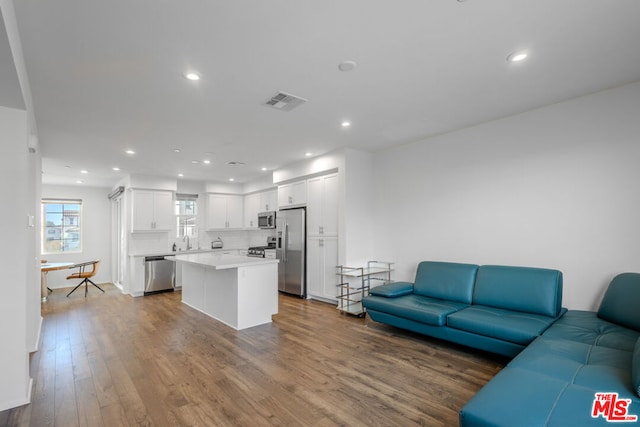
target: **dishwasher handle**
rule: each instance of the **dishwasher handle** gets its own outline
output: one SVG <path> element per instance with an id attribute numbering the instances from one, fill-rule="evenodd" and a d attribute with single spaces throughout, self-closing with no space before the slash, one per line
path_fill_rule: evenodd
<path id="1" fill-rule="evenodd" d="M 165 260 L 165 256 L 146 256 L 145 258 L 145 262 L 156 261 L 161 261 Z"/>

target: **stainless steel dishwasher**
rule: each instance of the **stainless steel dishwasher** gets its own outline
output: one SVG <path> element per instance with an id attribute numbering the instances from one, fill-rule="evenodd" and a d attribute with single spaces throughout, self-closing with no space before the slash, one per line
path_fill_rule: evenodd
<path id="1" fill-rule="evenodd" d="M 175 286 L 175 261 L 167 260 L 162 256 L 150 256 L 145 258 L 145 282 L 144 295 L 162 292 L 173 291 Z"/>

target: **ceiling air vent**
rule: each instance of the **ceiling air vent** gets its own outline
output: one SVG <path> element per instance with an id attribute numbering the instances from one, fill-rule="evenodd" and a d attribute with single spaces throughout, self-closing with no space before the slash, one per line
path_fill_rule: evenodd
<path id="1" fill-rule="evenodd" d="M 282 92 L 278 92 L 278 93 L 268 100 L 264 105 L 280 110 L 285 111 L 290 111 L 295 108 L 307 101 L 307 100 L 300 97 Z"/>

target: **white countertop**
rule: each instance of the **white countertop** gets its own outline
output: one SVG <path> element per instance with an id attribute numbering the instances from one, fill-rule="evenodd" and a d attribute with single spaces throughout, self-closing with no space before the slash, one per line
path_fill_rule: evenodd
<path id="1" fill-rule="evenodd" d="M 179 250 L 174 252 L 170 250 L 165 251 L 161 252 L 139 253 L 130 253 L 129 256 L 141 257 L 152 256 L 167 256 L 188 254 L 211 253 L 220 253 L 239 250 L 242 251 L 246 251 L 248 248 L 224 248 L 220 249 L 219 248 L 215 249 L 192 249 L 188 251 L 183 250 Z"/>
<path id="2" fill-rule="evenodd" d="M 271 264 L 278 263 L 278 259 L 273 259 L 254 257 L 239 255 L 231 255 L 212 252 L 202 253 L 177 254 L 171 257 L 167 257 L 166 259 L 173 259 L 177 261 L 202 265 L 202 266 L 211 267 L 218 270 L 252 266 L 257 265 Z"/>

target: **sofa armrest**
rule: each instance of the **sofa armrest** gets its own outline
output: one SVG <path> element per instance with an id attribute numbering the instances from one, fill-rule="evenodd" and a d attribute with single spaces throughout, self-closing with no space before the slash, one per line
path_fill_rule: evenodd
<path id="1" fill-rule="evenodd" d="M 395 282 L 371 288 L 370 293 L 372 295 L 384 297 L 389 298 L 393 298 L 413 293 L 413 283 L 407 282 Z"/>

